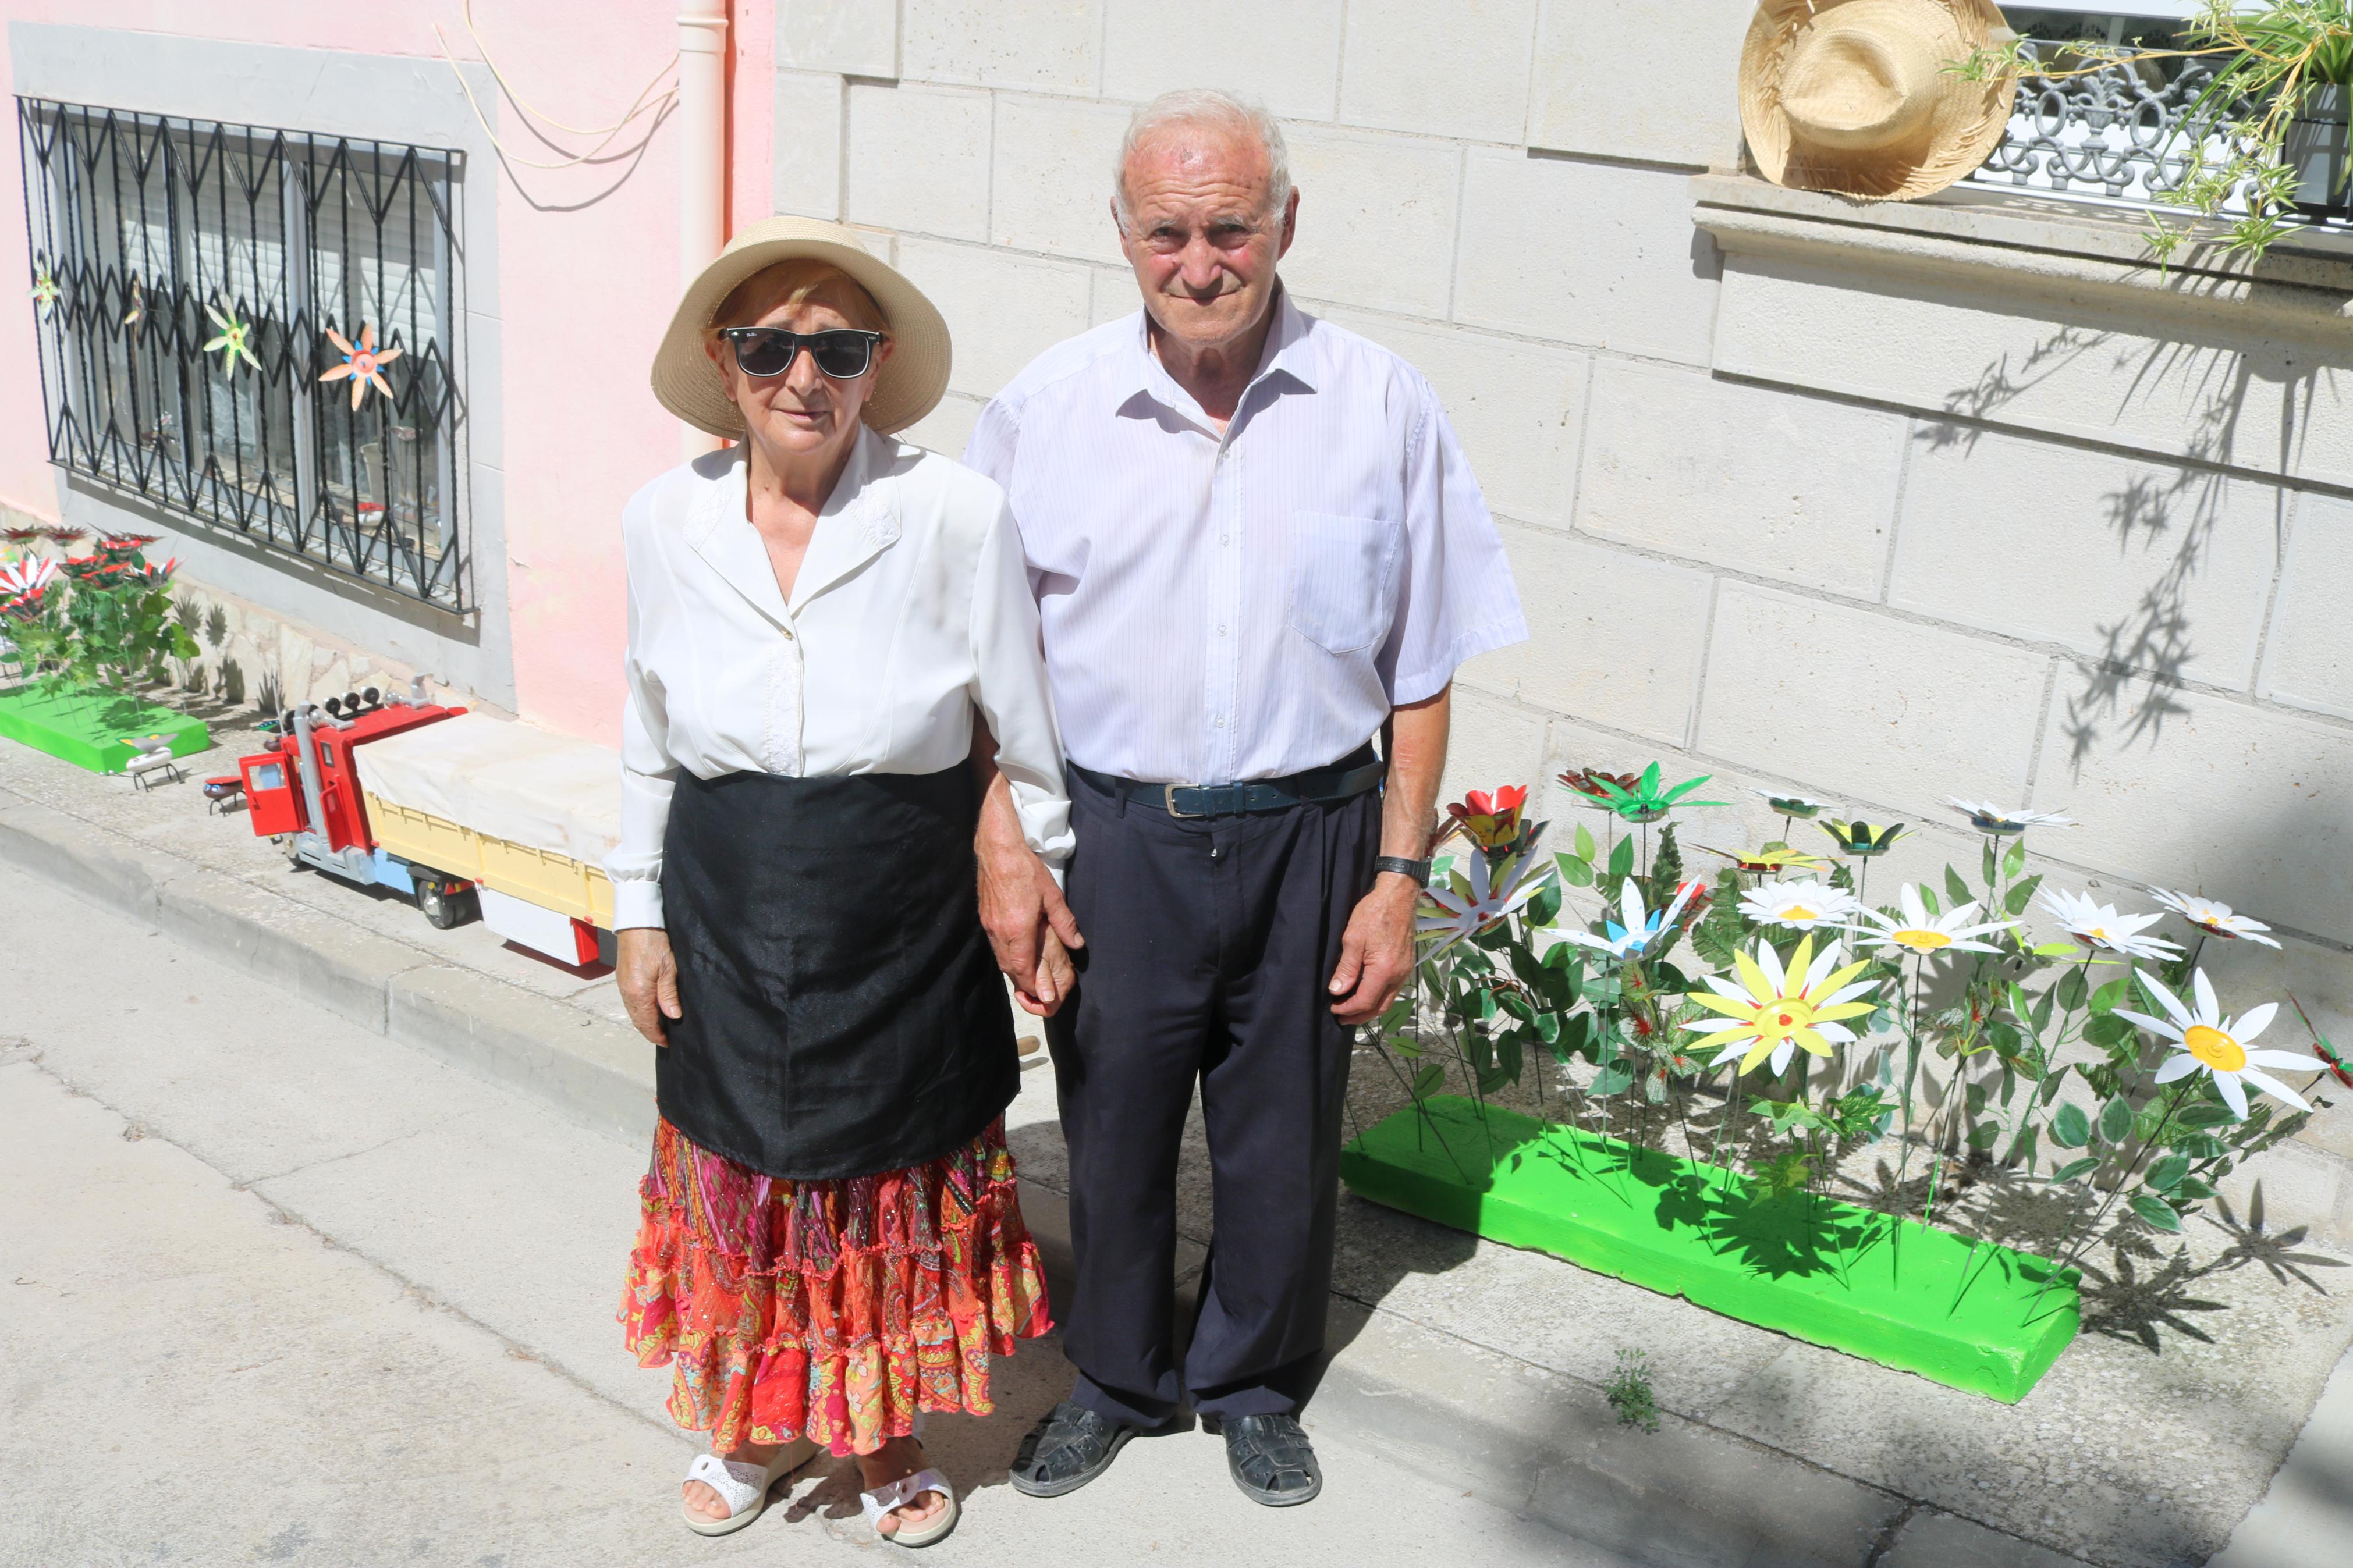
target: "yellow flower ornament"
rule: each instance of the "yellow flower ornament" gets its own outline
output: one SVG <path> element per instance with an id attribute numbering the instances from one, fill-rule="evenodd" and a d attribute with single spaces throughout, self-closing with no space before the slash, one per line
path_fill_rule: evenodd
<path id="1" fill-rule="evenodd" d="M 1799 1047 L 1826 1058 L 1833 1054 L 1833 1044 L 1852 1043 L 1857 1037 L 1841 1020 L 1870 1014 L 1874 1004 L 1855 1000 L 1875 989 L 1876 982 L 1853 980 L 1870 966 L 1868 961 L 1843 965 L 1844 947 L 1835 942 L 1816 957 L 1810 934 L 1801 939 L 1785 968 L 1771 942 L 1760 939 L 1754 953 L 1735 952 L 1737 984 L 1715 974 L 1704 979 L 1710 991 L 1688 993 L 1683 999 L 1725 1016 L 1685 1023 L 1683 1028 L 1708 1032 L 1692 1043 L 1694 1048 L 1747 1046 L 1735 1075 L 1746 1073 L 1768 1058 L 1774 1072 L 1784 1070 Z"/>

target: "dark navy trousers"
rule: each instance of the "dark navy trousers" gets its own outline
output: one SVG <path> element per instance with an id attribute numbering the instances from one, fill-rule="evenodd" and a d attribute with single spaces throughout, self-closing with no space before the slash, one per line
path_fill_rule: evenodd
<path id="1" fill-rule="evenodd" d="M 1067 896 L 1085 939 L 1075 994 L 1047 1026 L 1069 1154 L 1076 1290 L 1061 1306 L 1065 1352 L 1080 1371 L 1072 1400 L 1113 1419 L 1147 1426 L 1166 1421 L 1187 1397 L 1203 1415 L 1291 1414 L 1304 1397 L 1324 1344 L 1351 1031 L 1334 1019 L 1327 985 L 1353 907 L 1370 886 L 1379 838 L 1380 794 L 1250 816 L 1187 821 L 1071 779 L 1077 847 L 1067 875 Z M 1176 1172 L 1182 1133 L 1197 1082 L 1202 1098 L 1213 1184 L 1213 1236 L 1192 1340 L 1180 1367 L 1173 1350 Z"/>

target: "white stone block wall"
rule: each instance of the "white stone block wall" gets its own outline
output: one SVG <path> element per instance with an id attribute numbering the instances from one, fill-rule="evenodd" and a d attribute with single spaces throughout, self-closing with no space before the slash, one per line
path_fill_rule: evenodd
<path id="1" fill-rule="evenodd" d="M 1873 879 L 1929 876 L 1977 854 L 1947 794 L 2071 812 L 2084 826 L 2039 837 L 2058 880 L 2145 908 L 2145 883 L 2200 889 L 2283 928 L 2287 952 L 2210 948 L 2210 963 L 2345 1016 L 2353 997 L 2353 667 L 2343 605 L 2353 577 L 2353 353 L 2305 342 L 2222 300 L 2094 310 L 2051 284 L 1937 281 L 1858 261 L 1726 257 L 1694 218 L 1693 174 L 1738 164 L 1734 75 L 1750 0 L 1467 0 L 1438 9 L 1383 0 L 1202 1 L 1173 15 L 1153 0 L 784 0 L 778 14 L 778 200 L 862 226 L 940 301 L 956 335 L 952 394 L 913 436 L 955 453 L 987 397 L 1035 353 L 1136 306 L 1107 213 L 1110 160 L 1131 107 L 1167 87 L 1219 84 L 1259 94 L 1285 120 L 1303 207 L 1285 277 L 1307 307 L 1407 356 L 1439 387 L 1502 526 L 1535 637 L 1462 672 L 1451 789 L 1650 762 L 1718 776 L 1690 837 L 1724 846 L 1779 832 L 1750 785 L 1803 790 L 1866 817 L 1920 825 Z M 1547 814 L 1576 809 L 1547 782 Z"/>

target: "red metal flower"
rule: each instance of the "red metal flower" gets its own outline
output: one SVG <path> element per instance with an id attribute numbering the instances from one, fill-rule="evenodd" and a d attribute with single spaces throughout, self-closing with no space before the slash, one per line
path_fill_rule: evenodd
<path id="1" fill-rule="evenodd" d="M 1525 786 L 1504 786 L 1493 792 L 1470 791 L 1466 802 L 1449 805 L 1450 816 L 1473 842 L 1485 850 L 1506 847 L 1515 843 L 1520 836 L 1522 813 L 1528 795 Z"/>
<path id="2" fill-rule="evenodd" d="M 1562 773 L 1557 776 L 1560 783 L 1589 797 L 1608 801 L 1608 793 L 1599 787 L 1599 781 L 1606 781 L 1622 789 L 1630 789 L 1639 782 L 1639 773 L 1611 773 L 1589 767 Z"/>

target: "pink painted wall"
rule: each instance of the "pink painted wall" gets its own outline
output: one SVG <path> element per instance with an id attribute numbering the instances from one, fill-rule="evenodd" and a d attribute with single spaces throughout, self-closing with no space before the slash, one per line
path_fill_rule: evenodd
<path id="1" fill-rule="evenodd" d="M 618 735 L 625 595 L 617 531 L 620 507 L 641 483 L 681 460 L 679 426 L 650 396 L 647 368 L 677 296 L 678 127 L 665 121 L 638 158 L 555 171 L 512 167 L 497 172 L 506 560 L 479 563 L 480 573 L 506 571 L 518 705 L 524 718 L 553 729 L 612 742 Z M 663 0 L 474 0 L 473 23 L 510 87 L 534 108 L 576 126 L 615 121 L 675 50 L 674 7 Z M 232 41 L 440 58 L 437 21 L 459 59 L 481 58 L 463 26 L 459 0 L 321 4 L 319 0 L 0 0 L 0 19 L 119 28 Z M 22 173 L 13 150 L 0 161 L 0 271 L 16 303 L 0 304 L 0 500 L 43 517 L 55 516 L 55 482 L 47 457 L 30 310 L 16 280 L 29 278 L 20 221 Z M 768 212 L 774 5 L 768 0 L 733 0 L 731 222 L 744 223 Z M 510 101 L 496 110 L 501 142 L 522 157 L 553 162 L 588 142 L 554 132 L 555 150 L 527 134 L 521 111 Z M 5 30 L 0 30 L 0 78 L 9 74 Z"/>

